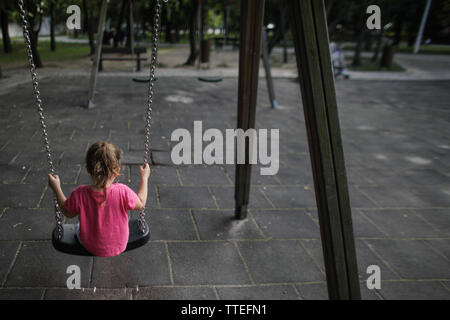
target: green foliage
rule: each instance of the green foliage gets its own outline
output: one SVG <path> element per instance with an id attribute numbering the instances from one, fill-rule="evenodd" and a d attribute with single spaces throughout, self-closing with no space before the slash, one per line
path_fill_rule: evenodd
<path id="1" fill-rule="evenodd" d="M 348 41 L 355 42 L 358 36 L 365 27 L 365 22 L 368 16 L 366 10 L 368 5 L 375 4 L 380 6 L 382 25 L 392 24 L 391 28 L 384 33 L 385 37 L 402 41 L 396 52 L 410 52 L 410 44 L 414 41 L 427 0 L 325 0 L 330 36 L 333 41 Z M 161 21 L 161 40 L 170 38 L 165 36 L 167 32 L 183 32 L 176 38 L 179 43 L 189 43 L 189 18 L 198 0 L 171 0 L 162 4 Z M 241 23 L 240 14 L 241 0 L 232 0 L 230 5 L 229 0 L 202 0 L 202 4 L 205 10 L 205 28 L 223 28 L 228 6 L 229 14 L 227 25 L 228 37 L 239 37 Z M 69 5 L 77 5 L 81 7 L 82 21 L 82 31 L 79 37 L 85 39 L 87 35 L 85 28 L 86 15 L 83 4 L 87 3 L 91 24 L 95 32 L 99 15 L 101 0 L 24 0 L 29 8 L 34 5 L 38 12 L 44 16 L 49 16 L 50 2 L 54 1 L 55 7 L 55 18 L 57 24 L 65 24 L 68 15 L 66 11 Z M 427 24 L 425 29 L 424 40 L 431 38 L 432 43 L 445 43 L 450 44 L 450 0 L 433 0 Z M 155 0 L 133 0 L 134 20 L 142 39 L 151 40 Z M 291 0 L 266 0 L 264 25 L 274 24 L 276 28 L 280 21 L 280 5 Z M 59 44 L 55 53 L 47 53 L 48 44 L 39 42 L 39 49 L 42 53 L 42 59 L 44 63 L 50 59 L 57 59 L 58 55 L 67 58 L 71 50 L 82 52 L 88 49 L 87 45 L 84 49 Z M 112 28 L 116 28 L 122 6 L 122 0 L 110 0 L 108 8 L 107 24 Z M 0 1 L 0 8 L 8 9 L 10 21 L 21 23 L 15 0 L 9 1 Z M 444 47 L 423 46 L 421 53 L 448 53 L 448 49 Z M 21 54 L 17 58 L 0 55 L 0 63 L 5 63 L 22 59 Z M 14 43 L 14 51 L 23 50 Z M 123 31 L 127 27 L 125 18 L 122 25 Z M 291 36 L 289 32 L 284 36 L 289 40 Z M 35 19 L 34 24 L 38 25 L 39 19 Z M 205 38 L 211 38 L 215 36 L 209 36 L 205 34 Z M 273 30 L 268 36 L 273 37 Z"/>
<path id="2" fill-rule="evenodd" d="M 417 31 L 426 0 L 337 0 L 325 0 L 325 5 L 331 9 L 327 11 L 330 31 L 332 34 L 336 32 L 355 36 L 364 25 L 367 15 L 365 11 L 368 5 L 375 4 L 381 7 L 383 26 L 390 22 L 394 24 L 393 28 L 401 20 L 404 25 L 403 35 L 414 35 Z M 429 21 L 426 30 L 426 36 L 434 37 L 450 27 L 450 0 L 433 0 Z M 180 29 L 187 29 L 189 14 L 192 4 L 192 0 L 172 0 L 163 4 L 162 21 L 164 30 L 164 21 L 169 20 Z M 83 8 L 83 0 L 29 0 L 25 2 L 37 5 L 39 11 L 45 16 L 49 16 L 49 5 L 51 1 L 55 2 L 55 18 L 57 24 L 65 23 L 67 16 L 66 10 L 69 5 L 77 5 Z M 203 0 L 202 3 L 205 9 L 205 24 L 209 27 L 219 28 L 223 26 L 228 0 Z M 150 29 L 153 22 L 154 0 L 134 0 L 134 7 L 135 22 L 140 27 Z M 240 0 L 232 0 L 230 7 L 230 14 L 228 24 L 229 32 L 238 33 L 240 25 Z M 276 23 L 280 2 L 285 0 L 266 0 L 264 24 Z M 110 0 L 108 8 L 108 21 L 111 27 L 116 26 L 123 0 Z M 10 11 L 10 17 L 12 21 L 20 22 L 15 1 L 1 1 L 1 5 Z M 93 17 L 96 26 L 101 0 L 87 0 L 89 15 Z M 83 9 L 81 19 L 85 19 Z M 339 30 L 334 29 L 339 24 Z"/>
<path id="3" fill-rule="evenodd" d="M 333 18 L 338 19 L 344 30 L 353 30 L 357 33 L 360 28 L 365 28 L 365 19 L 368 17 L 365 10 L 369 4 L 374 4 L 380 6 L 382 25 L 385 26 L 391 22 L 391 27 L 385 35 L 393 37 L 398 33 L 399 38 L 412 39 L 416 36 L 422 16 L 427 0 L 417 0 L 413 1 L 409 0 L 374 0 L 370 1 L 340 0 L 335 0 L 329 18 L 329 24 Z M 450 0 L 433 0 L 429 16 L 425 30 L 425 38 L 429 37 L 436 40 L 445 41 L 443 32 L 450 27 Z M 447 39 L 446 43 L 450 43 L 450 39 Z"/>

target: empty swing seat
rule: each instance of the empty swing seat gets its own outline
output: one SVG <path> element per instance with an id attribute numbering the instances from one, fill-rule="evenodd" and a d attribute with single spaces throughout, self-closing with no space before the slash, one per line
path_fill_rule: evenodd
<path id="1" fill-rule="evenodd" d="M 63 224 L 63 235 L 61 239 L 58 239 L 58 230 L 56 226 L 52 233 L 52 243 L 55 249 L 61 252 L 74 255 L 87 256 L 92 256 L 81 244 L 78 239 L 76 233 L 76 224 Z M 144 245 L 149 241 L 150 237 L 149 227 L 146 221 L 145 224 L 145 231 L 146 232 L 142 233 L 139 226 L 139 220 L 135 219 L 129 220 L 129 238 L 127 246 L 125 251 L 129 251 L 136 248 L 140 247 Z"/>
<path id="2" fill-rule="evenodd" d="M 221 82 L 223 80 L 222 77 L 203 77 L 202 76 L 198 77 L 199 82 L 200 81 L 207 82 Z"/>

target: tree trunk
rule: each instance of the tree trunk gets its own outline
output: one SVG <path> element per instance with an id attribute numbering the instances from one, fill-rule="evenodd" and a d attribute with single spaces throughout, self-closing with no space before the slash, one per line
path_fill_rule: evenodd
<path id="1" fill-rule="evenodd" d="M 337 25 L 341 22 L 341 17 L 337 17 L 337 18 L 329 22 L 328 25 L 329 36 L 333 35 L 335 33 Z"/>
<path id="2" fill-rule="evenodd" d="M 130 14 L 131 14 L 132 7 L 128 1 L 127 10 L 126 9 L 127 14 L 126 19 L 127 25 L 126 29 L 127 31 L 127 35 L 126 42 L 125 46 L 128 48 L 131 48 L 131 44 L 132 42 L 131 40 L 133 36 L 132 33 Z"/>
<path id="3" fill-rule="evenodd" d="M 273 37 L 269 39 L 267 43 L 269 56 L 273 49 L 284 37 L 285 32 L 287 28 L 286 27 L 286 23 L 283 23 L 288 19 L 283 19 L 283 17 L 287 17 L 289 13 L 287 11 L 287 7 L 285 1 L 280 1 L 279 4 L 278 9 L 279 9 L 278 13 L 276 17 L 276 26 Z"/>
<path id="4" fill-rule="evenodd" d="M 360 66 L 361 64 L 361 53 L 366 31 L 364 28 L 360 33 L 358 37 L 357 43 L 355 49 L 354 55 L 352 63 L 352 66 Z"/>
<path id="5" fill-rule="evenodd" d="M 50 44 L 51 51 L 55 51 L 56 50 L 55 35 L 55 20 L 54 7 L 54 3 L 52 0 L 50 3 Z"/>
<path id="6" fill-rule="evenodd" d="M 28 2 L 30 6 L 28 12 L 32 13 L 31 14 L 29 18 L 30 32 L 30 38 L 32 54 L 36 69 L 37 68 L 42 68 L 43 66 L 39 53 L 38 48 L 38 38 L 42 23 L 42 14 L 39 14 L 39 24 L 37 29 L 35 29 L 35 20 L 37 15 L 38 15 L 36 4 Z"/>
<path id="7" fill-rule="evenodd" d="M 174 39 L 177 44 L 180 40 L 180 31 L 179 24 L 177 23 L 175 23 L 174 32 L 175 32 Z"/>
<path id="8" fill-rule="evenodd" d="M 404 25 L 404 20 L 402 15 L 400 15 L 397 19 L 395 25 L 395 33 L 393 43 L 396 47 L 397 46 L 400 44 L 402 37 L 402 33 Z"/>
<path id="9" fill-rule="evenodd" d="M 325 0 L 326 9 L 326 13 L 327 19 L 329 18 L 331 10 L 333 6 L 335 0 L 327 0 L 326 2 Z"/>
<path id="10" fill-rule="evenodd" d="M 204 39 L 205 25 L 205 7 L 204 3 L 201 3 L 200 12 L 200 41 L 201 43 Z"/>
<path id="11" fill-rule="evenodd" d="M 326 2 L 325 0 L 326 11 L 326 15 L 327 19 L 328 31 L 330 37 L 333 33 L 334 34 L 336 27 L 342 19 L 342 15 L 340 14 L 335 14 L 333 20 L 330 19 L 333 6 L 335 2 L 335 0 L 327 0 Z"/>
<path id="12" fill-rule="evenodd" d="M 114 37 L 114 46 L 115 48 L 118 47 L 118 44 L 121 39 L 121 31 L 122 23 L 124 16 L 127 3 L 127 0 L 123 0 L 122 3 L 122 4 L 116 29 L 116 34 Z"/>
<path id="13" fill-rule="evenodd" d="M 371 34 L 368 34 L 368 37 L 367 35 L 364 41 L 364 51 L 372 51 L 373 42 L 373 38 Z"/>
<path id="14" fill-rule="evenodd" d="M 380 60 L 380 68 L 384 68 L 383 67 L 387 68 L 391 68 L 393 64 L 393 60 L 395 52 L 395 47 L 393 44 L 389 44 L 384 46 L 382 56 Z"/>
<path id="15" fill-rule="evenodd" d="M 224 13 L 223 28 L 223 32 L 225 39 L 227 36 L 227 32 L 228 20 L 229 4 L 226 4 L 224 7 Z"/>
<path id="16" fill-rule="evenodd" d="M 383 30 L 378 30 L 379 34 L 377 36 L 377 42 L 376 47 L 374 51 L 374 53 L 371 59 L 372 62 L 376 62 L 378 59 L 382 44 L 383 40 Z"/>
<path id="17" fill-rule="evenodd" d="M 170 9 L 167 7 L 165 7 L 165 42 L 168 43 L 172 43 L 174 42 L 172 36 L 172 22 L 169 18 L 169 14 L 168 13 Z"/>
<path id="18" fill-rule="evenodd" d="M 11 41 L 10 39 L 8 27 L 9 21 L 8 16 L 8 11 L 5 9 L 0 9 L 0 16 L 2 33 L 3 43 L 3 48 L 5 53 L 11 53 L 12 51 Z"/>
<path id="19" fill-rule="evenodd" d="M 415 34 L 410 34 L 408 38 L 408 47 L 412 48 L 412 46 L 413 46 L 415 42 L 416 36 Z"/>
<path id="20" fill-rule="evenodd" d="M 197 57 L 196 42 L 196 18 L 198 7 L 198 1 L 196 0 L 191 0 L 191 8 L 189 16 L 189 30 L 190 50 L 190 54 L 186 62 L 185 61 L 185 65 L 194 65 Z"/>
<path id="21" fill-rule="evenodd" d="M 142 18 L 141 24 L 140 22 L 141 26 L 141 32 L 142 36 L 146 36 L 145 35 L 147 31 L 147 27 L 145 22 Z"/>
<path id="22" fill-rule="evenodd" d="M 31 32 L 30 34 L 31 48 L 34 61 L 36 69 L 37 68 L 42 68 L 43 66 L 38 49 L 38 37 L 39 31 L 35 32 Z M 35 20 L 33 19 L 32 19 L 33 21 Z"/>
<path id="23" fill-rule="evenodd" d="M 280 22 L 278 19 L 277 24 L 277 26 L 274 31 L 274 35 L 268 40 L 268 45 L 267 43 L 269 56 L 271 53 L 271 52 L 275 46 L 279 43 L 282 38 L 282 34 L 283 32 L 282 27 L 279 22 Z"/>
<path id="24" fill-rule="evenodd" d="M 284 64 L 288 63 L 288 51 L 287 44 L 286 33 L 287 27 L 283 33 L 282 33 L 283 51 L 283 62 Z M 281 18 L 282 24 L 284 27 L 285 23 L 285 17 L 283 16 Z"/>
<path id="25" fill-rule="evenodd" d="M 95 53 L 94 36 L 92 25 L 92 22 L 91 17 L 93 17 L 89 15 L 88 5 L 87 4 L 87 0 L 83 0 L 83 9 L 84 13 L 85 25 L 87 30 L 89 41 L 90 50 L 90 54 L 92 55 Z"/>

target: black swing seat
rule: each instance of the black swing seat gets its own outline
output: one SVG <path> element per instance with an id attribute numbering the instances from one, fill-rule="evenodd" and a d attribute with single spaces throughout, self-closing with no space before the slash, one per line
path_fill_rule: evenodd
<path id="1" fill-rule="evenodd" d="M 58 239 L 58 231 L 57 227 L 53 230 L 52 235 L 52 243 L 55 249 L 61 252 L 74 255 L 85 256 L 92 256 L 92 254 L 85 249 L 81 244 L 78 239 L 76 233 L 76 224 L 63 224 L 63 235 L 61 239 Z M 125 251 L 129 251 L 144 245 L 149 241 L 150 237 L 149 227 L 146 221 L 145 224 L 145 231 L 146 232 L 142 233 L 140 227 L 140 221 L 136 219 L 129 220 L 129 238 L 127 246 Z"/>
<path id="2" fill-rule="evenodd" d="M 221 77 L 203 77 L 202 76 L 198 77 L 199 82 L 200 81 L 207 82 L 220 82 L 224 79 Z"/>
<path id="3" fill-rule="evenodd" d="M 136 82 L 146 83 L 150 82 L 150 78 L 148 77 L 135 77 L 131 79 Z M 155 77 L 154 81 L 156 81 L 159 79 Z"/>

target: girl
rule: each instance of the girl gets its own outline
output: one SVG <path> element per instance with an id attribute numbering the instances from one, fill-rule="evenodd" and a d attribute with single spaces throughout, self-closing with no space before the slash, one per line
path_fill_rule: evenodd
<path id="1" fill-rule="evenodd" d="M 87 251 L 94 255 L 105 257 L 114 256 L 123 252 L 126 248 L 129 236 L 128 217 L 128 210 L 140 210 L 144 208 L 147 200 L 148 182 L 150 171 L 149 164 L 140 167 L 141 183 L 137 194 L 124 184 L 113 182 L 119 175 L 121 167 L 120 161 L 121 151 L 111 143 L 101 141 L 93 144 L 86 153 L 86 168 L 92 179 L 92 185 L 82 185 L 76 188 L 66 200 L 60 185 L 60 180 L 58 176 L 49 174 L 49 184 L 56 196 L 59 205 L 64 215 L 69 218 L 79 216 L 79 223 L 78 238 Z"/>

